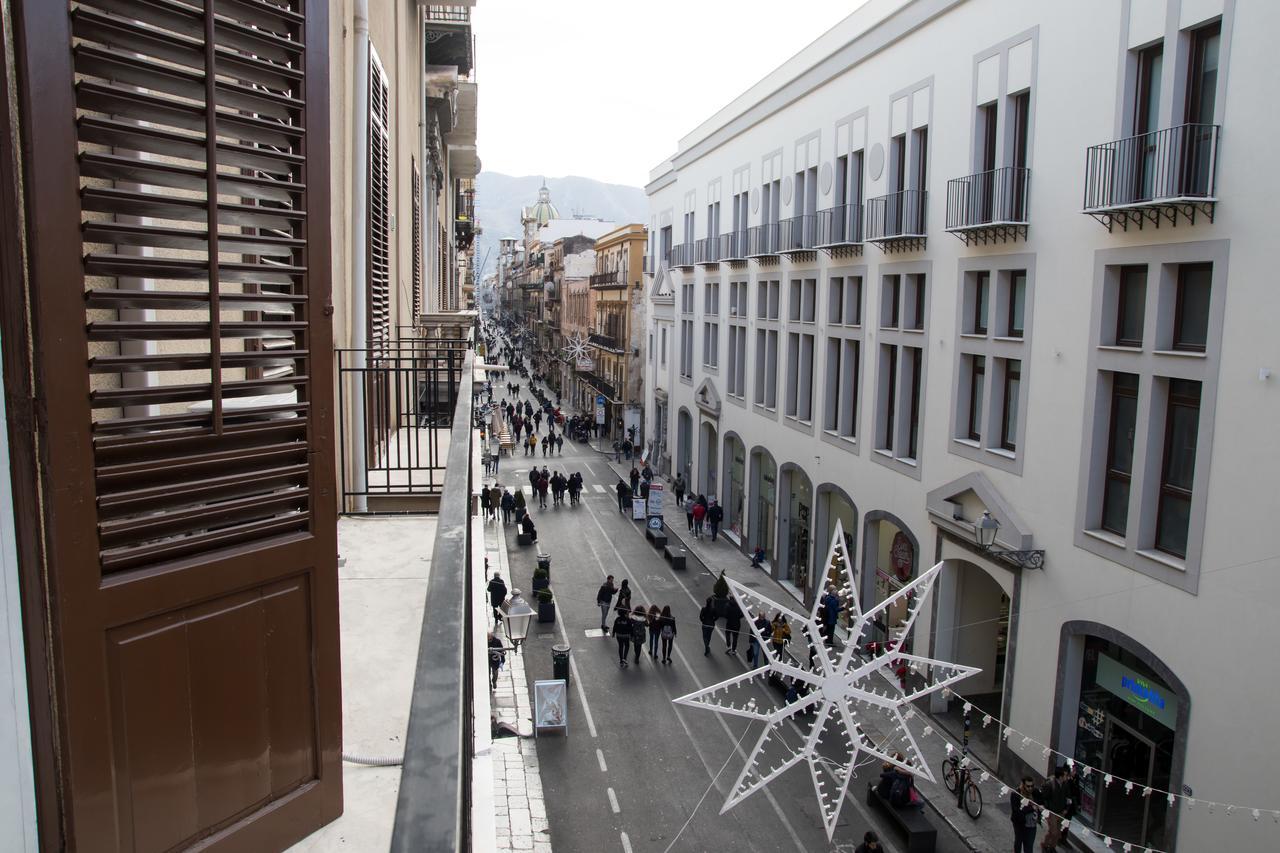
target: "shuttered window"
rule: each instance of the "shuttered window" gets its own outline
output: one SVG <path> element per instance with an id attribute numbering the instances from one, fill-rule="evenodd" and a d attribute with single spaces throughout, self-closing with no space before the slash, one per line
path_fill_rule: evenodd
<path id="1" fill-rule="evenodd" d="M 368 303 L 368 346 L 374 354 L 385 353 L 391 346 L 390 323 L 390 294 L 389 151 L 388 113 L 389 91 L 385 72 L 371 47 L 369 77 L 368 188 L 368 264 L 367 281 Z"/>
<path id="2" fill-rule="evenodd" d="M 415 158 L 412 162 L 412 253 L 412 300 L 413 322 L 416 326 L 417 318 L 422 314 L 422 258 L 421 235 L 422 231 L 421 200 L 421 178 Z"/>

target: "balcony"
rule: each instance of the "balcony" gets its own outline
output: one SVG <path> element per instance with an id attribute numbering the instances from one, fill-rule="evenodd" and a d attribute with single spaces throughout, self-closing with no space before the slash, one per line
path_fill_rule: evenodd
<path id="1" fill-rule="evenodd" d="M 596 373 L 587 371 L 578 371 L 577 376 L 595 389 L 598 393 L 604 395 L 610 402 L 618 402 L 617 392 L 614 386 L 607 382 Z"/>
<path id="2" fill-rule="evenodd" d="M 1083 212 L 1095 218 L 1110 230 L 1118 223 L 1124 231 L 1132 224 L 1140 229 L 1148 222 L 1158 227 L 1164 219 L 1176 226 L 1180 215 L 1193 225 L 1198 212 L 1213 221 L 1216 202 L 1216 158 L 1221 126 L 1204 124 L 1184 124 L 1091 147 L 1087 150 L 1084 205 Z"/>
<path id="3" fill-rule="evenodd" d="M 623 350 L 620 341 L 614 336 L 594 333 L 590 333 L 588 339 L 590 344 L 609 351 L 616 354 L 622 354 Z"/>
<path id="4" fill-rule="evenodd" d="M 747 257 L 765 260 L 775 259 L 779 253 L 778 245 L 779 227 L 777 223 L 769 223 L 750 227 L 747 231 Z"/>
<path id="5" fill-rule="evenodd" d="M 789 218 L 779 223 L 779 241 L 778 246 L 780 253 L 787 256 L 813 254 L 816 245 L 817 229 L 817 214 L 808 214 Z"/>
<path id="6" fill-rule="evenodd" d="M 1030 170 L 1022 167 L 1003 167 L 948 181 L 947 190 L 946 230 L 964 241 L 966 245 L 995 243 L 1026 239 L 1028 230 Z"/>
<path id="7" fill-rule="evenodd" d="M 707 267 L 718 266 L 720 261 L 720 250 L 721 238 L 717 236 L 704 238 L 696 242 L 695 249 L 695 261 L 698 265 Z"/>
<path id="8" fill-rule="evenodd" d="M 670 266 L 674 268 L 687 269 L 693 267 L 695 262 L 695 244 L 691 243 L 683 243 L 672 247 L 670 255 Z"/>
<path id="9" fill-rule="evenodd" d="M 721 261 L 733 264 L 741 264 L 747 261 L 747 230 L 742 230 L 722 234 L 719 238 L 719 256 Z"/>
<path id="10" fill-rule="evenodd" d="M 595 273 L 589 277 L 589 286 L 594 289 L 612 289 L 625 288 L 626 284 L 626 277 L 617 270 L 603 272 Z"/>
<path id="11" fill-rule="evenodd" d="M 426 60 L 428 65 L 456 66 L 460 77 L 470 75 L 473 63 L 473 52 L 470 8 L 465 6 L 441 5 L 428 5 L 424 25 Z"/>
<path id="12" fill-rule="evenodd" d="M 861 255 L 863 241 L 862 206 L 857 204 L 846 204 L 817 212 L 816 228 L 816 247 L 834 256 Z"/>
<path id="13" fill-rule="evenodd" d="M 874 243 L 885 252 L 911 251 L 924 249 L 926 240 L 927 192 L 920 190 L 904 190 L 884 196 L 868 199 L 866 203 L 866 240 Z"/>

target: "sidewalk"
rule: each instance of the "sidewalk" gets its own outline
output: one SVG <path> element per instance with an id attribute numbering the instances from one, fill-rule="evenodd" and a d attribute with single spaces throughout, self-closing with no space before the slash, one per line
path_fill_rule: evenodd
<path id="1" fill-rule="evenodd" d="M 978 853 L 996 853 L 1012 849 L 1013 838 L 1007 800 L 995 801 L 999 784 L 981 785 L 984 800 L 983 812 L 977 820 L 972 819 L 956 804 L 956 795 L 947 790 L 941 781 L 941 766 L 947 755 L 944 743 L 950 740 L 958 752 L 959 744 L 950 738 L 938 737 L 946 730 L 927 712 L 927 702 L 916 703 L 916 715 L 907 723 L 925 760 L 938 779 L 937 784 L 918 777 L 918 788 L 936 815 L 941 818 L 969 849 Z M 667 478 L 663 479 L 668 483 L 663 505 L 663 518 L 669 545 L 687 550 L 687 570 L 691 573 L 703 571 L 716 577 L 723 570 L 726 577 L 753 588 L 781 603 L 804 609 L 793 592 L 771 579 L 766 568 L 751 568 L 749 557 L 721 535 L 720 541 L 712 542 L 708 535 L 696 540 L 689 531 L 684 508 L 676 506 Z M 612 452 L 602 453 L 614 472 L 625 480 L 634 462 L 614 463 Z M 989 772 L 994 780 L 997 775 L 971 755 L 973 774 Z M 864 722 L 864 729 L 873 736 L 884 734 Z M 923 737 L 925 727 L 932 727 L 933 736 Z M 637 535 L 643 536 L 643 526 L 636 524 Z M 850 791 L 849 797 L 862 796 L 862 792 Z"/>

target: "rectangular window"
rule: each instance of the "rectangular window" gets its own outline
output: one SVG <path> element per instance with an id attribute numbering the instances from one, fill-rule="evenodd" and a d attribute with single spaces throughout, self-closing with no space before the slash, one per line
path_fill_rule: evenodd
<path id="1" fill-rule="evenodd" d="M 1127 266 L 1121 268 L 1118 281 L 1117 304 L 1116 346 L 1140 347 L 1142 343 L 1146 300 L 1146 288 L 1147 268 L 1143 266 Z"/>
<path id="2" fill-rule="evenodd" d="M 922 332 L 925 326 L 926 306 L 926 278 L 924 274 L 911 274 L 906 276 L 908 288 L 906 293 L 907 303 L 907 315 L 909 323 L 907 328 Z"/>
<path id="3" fill-rule="evenodd" d="M 1006 359 L 1004 363 L 1001 437 L 1000 447 L 1010 451 L 1016 451 L 1021 371 L 1021 360 Z"/>
<path id="4" fill-rule="evenodd" d="M 846 339 L 843 343 L 843 357 L 841 361 L 839 411 L 839 422 L 838 431 L 840 436 L 848 438 L 857 438 L 858 402 L 860 370 L 860 341 Z"/>
<path id="5" fill-rule="evenodd" d="M 974 441 L 981 441 L 981 430 L 985 377 L 985 356 L 973 355 L 971 359 L 969 389 L 967 437 Z"/>
<path id="6" fill-rule="evenodd" d="M 790 281 L 789 296 L 789 320 L 792 322 L 799 322 L 801 318 L 801 302 L 802 304 L 801 290 L 802 282 L 798 279 L 793 279 Z"/>
<path id="7" fill-rule="evenodd" d="M 787 394 L 785 414 L 806 422 L 812 420 L 812 372 L 814 336 L 791 332 L 788 336 L 788 364 Z"/>
<path id="8" fill-rule="evenodd" d="M 1158 130 L 1163 51 L 1163 41 L 1138 52 L 1135 88 L 1133 125 L 1135 136 Z"/>
<path id="9" fill-rule="evenodd" d="M 974 272 L 972 279 L 972 300 L 973 312 L 970 327 L 971 334 L 986 335 L 988 331 L 990 272 L 986 270 Z"/>
<path id="10" fill-rule="evenodd" d="M 843 324 L 844 279 L 838 276 L 829 278 L 828 299 L 828 311 L 827 318 L 829 323 L 837 325 Z"/>
<path id="11" fill-rule="evenodd" d="M 757 310 L 756 315 L 758 319 L 766 319 L 767 317 L 769 299 L 768 290 L 768 282 L 764 281 L 759 281 L 757 285 Z"/>
<path id="12" fill-rule="evenodd" d="M 862 282 L 862 276 L 845 276 L 844 281 L 844 325 L 861 326 Z"/>
<path id="13" fill-rule="evenodd" d="M 667 330 L 664 326 L 660 331 L 660 363 L 665 368 L 667 360 Z"/>
<path id="14" fill-rule="evenodd" d="M 1102 512 L 1100 527 L 1122 537 L 1126 535 L 1137 415 L 1139 380 L 1137 375 L 1125 373 L 1112 373 L 1111 378 L 1111 407 L 1108 434 L 1108 444 Z"/>
<path id="15" fill-rule="evenodd" d="M 901 275 L 888 275 L 883 278 L 882 288 L 881 311 L 881 328 L 894 329 L 899 328 L 899 313 L 901 298 Z"/>
<path id="16" fill-rule="evenodd" d="M 770 281 L 768 284 L 768 304 L 767 319 L 777 321 L 780 316 L 780 281 Z"/>
<path id="17" fill-rule="evenodd" d="M 802 284 L 801 299 L 801 310 L 800 317 L 802 323 L 816 323 L 816 304 L 817 298 L 816 289 L 816 279 L 804 279 Z"/>
<path id="18" fill-rule="evenodd" d="M 1194 30 L 1191 35 L 1191 54 L 1188 66 L 1187 97 L 1184 122 L 1207 125 L 1214 123 L 1221 25 L 1219 21 Z"/>
<path id="19" fill-rule="evenodd" d="M 704 322 L 704 343 L 703 362 L 704 366 L 711 368 L 718 368 L 718 323 L 712 322 Z"/>
<path id="20" fill-rule="evenodd" d="M 825 388 L 826 404 L 823 423 L 824 430 L 834 432 L 838 431 L 841 402 L 841 361 L 843 353 L 841 339 L 829 337 L 827 341 L 825 364 Z"/>
<path id="21" fill-rule="evenodd" d="M 1022 338 L 1024 334 L 1024 322 L 1026 287 L 1026 270 L 1015 270 L 1010 273 L 1008 296 L 1008 304 L 1006 308 L 1006 336 L 1012 338 Z"/>
<path id="22" fill-rule="evenodd" d="M 906 347 L 906 351 L 910 360 L 911 380 L 911 391 L 909 403 L 907 447 L 906 457 L 912 459 L 919 459 L 918 446 L 920 419 L 920 407 L 922 383 L 922 349 L 915 347 Z"/>
<path id="23" fill-rule="evenodd" d="M 1165 424 L 1163 467 L 1161 478 L 1155 541 L 1156 549 L 1180 557 L 1186 556 L 1198 435 L 1201 393 L 1201 383 L 1197 381 L 1170 379 L 1168 383 L 1168 401 Z"/>
<path id="24" fill-rule="evenodd" d="M 1176 350 L 1204 352 L 1207 340 L 1212 271 L 1212 264 L 1185 264 L 1178 267 L 1174 321 L 1173 346 Z"/>
<path id="25" fill-rule="evenodd" d="M 770 409 L 776 408 L 776 392 L 778 348 L 778 330 L 760 328 L 757 332 L 757 341 L 755 351 L 756 368 L 755 399 L 756 403 Z"/>
<path id="26" fill-rule="evenodd" d="M 897 347 L 893 345 L 881 345 L 880 385 L 881 389 L 878 404 L 878 425 L 877 448 L 892 452 L 897 391 Z"/>

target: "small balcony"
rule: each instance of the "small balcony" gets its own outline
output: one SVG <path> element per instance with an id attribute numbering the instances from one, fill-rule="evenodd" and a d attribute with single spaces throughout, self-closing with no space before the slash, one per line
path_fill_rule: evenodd
<path id="1" fill-rule="evenodd" d="M 747 261 L 747 230 L 740 230 L 719 235 L 719 256 L 721 261 L 733 264 L 741 264 Z"/>
<path id="2" fill-rule="evenodd" d="M 473 51 L 470 7 L 439 4 L 427 6 L 424 25 L 426 58 L 429 65 L 452 65 L 457 67 L 459 75 L 464 77 L 471 73 L 473 62 Z"/>
<path id="3" fill-rule="evenodd" d="M 683 243 L 672 247 L 670 255 L 670 266 L 674 268 L 691 269 L 695 263 L 695 244 L 691 243 Z"/>
<path id="4" fill-rule="evenodd" d="M 776 258 L 779 254 L 779 223 L 769 223 L 750 227 L 747 231 L 747 257 L 766 260 Z"/>
<path id="5" fill-rule="evenodd" d="M 816 247 L 834 256 L 860 255 L 863 243 L 862 205 L 846 204 L 817 212 L 816 222 Z"/>
<path id="6" fill-rule="evenodd" d="M 789 218 L 779 223 L 779 235 L 778 250 L 783 255 L 801 255 L 814 253 L 817 234 L 817 214 L 808 214 Z"/>
<path id="7" fill-rule="evenodd" d="M 695 243 L 695 263 L 701 266 L 710 267 L 719 265 L 721 238 L 717 236 L 704 238 Z"/>
<path id="8" fill-rule="evenodd" d="M 590 333 L 588 339 L 590 344 L 617 354 L 622 352 L 620 341 L 615 336 L 595 333 Z"/>
<path id="9" fill-rule="evenodd" d="M 948 181 L 947 190 L 946 230 L 964 241 L 966 245 L 1005 242 L 1026 238 L 1028 230 L 1030 170 L 1022 167 L 1003 167 Z"/>
<path id="10" fill-rule="evenodd" d="M 1212 223 L 1216 202 L 1216 158 L 1221 126 L 1204 124 L 1184 124 L 1091 147 L 1087 150 L 1084 204 L 1083 212 L 1095 218 L 1110 230 L 1118 223 L 1124 231 L 1132 224 L 1140 229 L 1148 222 L 1158 227 L 1164 220 L 1175 226 L 1181 216 L 1193 225 L 1197 214 L 1202 214 Z"/>
<path id="11" fill-rule="evenodd" d="M 868 199 L 866 203 L 866 239 L 886 252 L 923 250 L 926 241 L 927 192 L 922 190 L 904 190 L 884 196 Z"/>
<path id="12" fill-rule="evenodd" d="M 626 279 L 616 270 L 611 271 L 593 273 L 589 278 L 589 287 L 596 289 L 614 289 L 626 286 Z"/>

